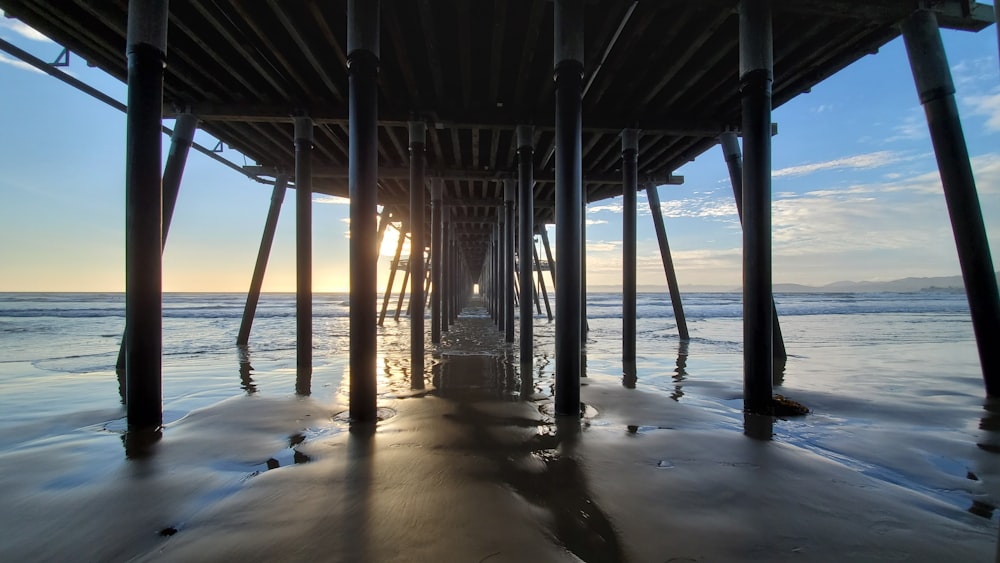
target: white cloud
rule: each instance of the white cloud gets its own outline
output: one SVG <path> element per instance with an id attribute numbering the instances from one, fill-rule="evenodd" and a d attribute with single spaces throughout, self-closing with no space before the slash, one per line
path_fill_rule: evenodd
<path id="1" fill-rule="evenodd" d="M 609 212 L 619 214 L 623 213 L 623 206 L 619 203 L 603 203 L 599 205 L 592 205 L 587 207 L 587 214 L 593 214 L 601 212 Z"/>
<path id="2" fill-rule="evenodd" d="M 910 110 L 907 116 L 897 125 L 893 129 L 896 134 L 882 140 L 882 144 L 891 143 L 897 141 L 908 141 L 924 139 L 929 137 L 926 120 L 922 109 L 919 105 Z"/>
<path id="3" fill-rule="evenodd" d="M 978 193 L 982 201 L 984 195 L 995 195 L 1000 194 L 1000 153 L 990 153 L 970 158 Z M 878 191 L 885 193 L 900 192 L 912 194 L 935 195 L 943 193 L 943 188 L 938 170 L 933 170 L 906 178 L 878 185 Z"/>
<path id="4" fill-rule="evenodd" d="M 995 84 L 997 79 L 997 66 L 996 59 L 991 56 L 986 56 L 973 59 L 966 59 L 951 67 L 953 79 L 958 89 L 973 88 L 985 84 Z"/>
<path id="5" fill-rule="evenodd" d="M 835 184 L 816 184 L 811 191 L 791 197 L 781 193 L 772 204 L 774 275 L 775 282 L 822 284 L 842 278 L 863 279 L 955 274 L 958 270 L 953 236 L 939 177 L 929 154 L 918 160 L 922 169 L 918 172 L 901 169 L 899 177 L 888 179 L 876 174 L 872 181 L 839 187 Z M 738 285 L 743 259 L 738 237 L 719 237 L 717 244 L 700 237 L 696 240 L 683 237 L 671 241 L 674 262 L 681 284 Z M 1000 151 L 974 157 L 972 161 L 989 237 L 996 249 L 1000 238 Z M 620 283 L 622 263 L 619 249 L 609 245 L 603 255 L 595 252 L 601 245 L 591 243 L 588 250 L 595 253 L 595 259 L 588 262 L 590 284 Z M 638 273 L 641 284 L 663 283 L 663 268 L 654 244 L 640 243 Z M 727 198 L 699 197 L 668 201 L 664 211 L 683 216 L 710 215 L 713 202 L 729 203 Z"/>
<path id="6" fill-rule="evenodd" d="M 736 216 L 735 206 L 729 196 L 718 197 L 714 195 L 716 190 L 691 192 L 695 197 L 676 200 L 670 199 L 661 202 L 661 209 L 664 216 L 670 218 L 688 217 L 693 218 L 711 218 Z M 587 214 L 595 214 L 604 212 L 622 215 L 624 210 L 620 197 L 604 202 L 599 205 L 590 205 L 587 210 Z M 640 196 L 637 200 L 637 215 L 646 216 L 650 215 L 648 200 L 644 196 L 644 192 L 640 192 Z M 586 224 L 603 224 L 608 222 L 600 219 L 588 219 Z"/>
<path id="7" fill-rule="evenodd" d="M 1000 132 L 1000 93 L 994 93 L 990 94 L 964 97 L 962 103 L 970 107 L 972 115 L 986 116 L 986 129 L 991 132 Z"/>
<path id="8" fill-rule="evenodd" d="M 846 169 L 868 169 L 882 167 L 897 162 L 901 159 L 900 155 L 892 151 L 878 151 L 878 152 L 856 155 L 822 162 L 812 163 L 784 168 L 773 171 L 772 177 L 799 176 L 806 175 L 825 170 Z"/>
<path id="9" fill-rule="evenodd" d="M 787 257 L 826 257 L 867 254 L 879 251 L 907 252 L 917 255 L 923 252 L 945 255 L 953 251 L 951 230 L 938 172 L 932 171 L 886 182 L 854 185 L 846 188 L 813 190 L 797 198 L 778 199 L 772 203 L 773 238 L 775 254 Z M 1000 152 L 972 158 L 972 162 L 981 199 L 985 204 L 993 199 L 984 197 L 1000 193 Z"/>
<path id="10" fill-rule="evenodd" d="M 349 199 L 337 196 L 328 195 L 320 194 L 313 194 L 313 203 L 323 204 L 344 205 L 349 205 L 350 203 Z"/>
<path id="11" fill-rule="evenodd" d="M 661 213 L 668 218 L 701 218 L 735 220 L 737 216 L 736 206 L 732 198 L 703 196 L 699 197 L 665 201 L 661 202 Z"/>
<path id="12" fill-rule="evenodd" d="M 588 240 L 586 243 L 586 248 L 588 253 L 615 252 L 620 252 L 622 245 L 622 241 L 594 241 Z"/>
<path id="13" fill-rule="evenodd" d="M 683 268 L 688 270 L 704 268 L 708 269 L 742 265 L 742 249 L 736 246 L 735 248 L 717 249 L 671 250 L 671 257 L 678 268 L 683 264 Z M 662 269 L 661 259 L 657 254 L 654 258 Z"/>
<path id="14" fill-rule="evenodd" d="M 9 30 L 27 39 L 40 42 L 53 43 L 49 38 L 29 26 L 18 20 L 14 19 L 6 19 L 5 14 L 0 22 L 0 30 Z"/>
<path id="15" fill-rule="evenodd" d="M 844 188 L 817 190 L 804 193 L 805 196 L 822 197 L 834 196 L 834 197 L 847 195 L 866 194 L 871 193 L 874 189 L 873 187 L 865 185 L 854 185 Z"/>
<path id="16" fill-rule="evenodd" d="M 681 287 L 689 284 L 738 285 L 742 264 L 742 252 L 740 247 L 734 248 L 685 250 L 672 249 L 671 254 Z M 662 259 L 657 249 L 637 256 L 637 273 L 640 284 L 662 285 L 665 291 L 666 286 Z M 616 284 L 621 283 L 622 261 L 620 257 L 608 256 L 593 268 L 588 261 L 588 273 L 593 272 L 597 274 L 588 278 L 591 283 L 601 283 Z"/>
<path id="17" fill-rule="evenodd" d="M 963 114 L 985 117 L 985 129 L 989 132 L 1000 132 L 1000 87 L 997 87 L 998 74 L 996 58 L 991 55 L 977 58 L 964 60 L 953 66 L 951 70 L 959 96 L 959 101 L 963 108 Z"/>
<path id="18" fill-rule="evenodd" d="M 25 62 L 8 56 L 0 52 L 0 63 L 5 64 L 24 70 L 40 74 L 45 74 L 40 70 Z"/>
<path id="19" fill-rule="evenodd" d="M 796 199 L 774 201 L 772 210 L 774 253 L 789 256 L 833 254 L 880 249 L 898 248 L 912 243 L 912 225 L 898 218 L 913 213 L 914 205 L 902 206 L 898 213 L 890 214 L 885 201 L 880 201 L 876 197 L 853 195 L 833 195 L 835 190 L 824 190 Z"/>
<path id="20" fill-rule="evenodd" d="M 971 160 L 975 178 L 977 182 L 977 189 L 980 196 L 987 195 L 995 196 L 1000 194 L 1000 153 L 993 153 L 973 157 Z M 939 181 L 936 171 L 934 174 L 935 179 Z"/>

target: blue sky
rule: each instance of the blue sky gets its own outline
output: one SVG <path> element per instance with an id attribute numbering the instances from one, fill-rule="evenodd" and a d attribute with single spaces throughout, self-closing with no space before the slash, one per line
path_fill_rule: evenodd
<path id="1" fill-rule="evenodd" d="M 774 281 L 820 285 L 839 280 L 886 280 L 911 276 L 958 275 L 956 253 L 924 116 L 918 102 L 901 40 L 897 40 L 773 112 L 780 129 L 773 146 Z M 124 115 L 44 74 L 30 70 L 0 52 L 0 194 L 0 291 L 120 291 L 124 286 Z M 249 180 L 198 153 L 191 152 L 164 257 L 164 289 L 168 291 L 246 291 L 270 198 L 270 188 Z M 660 187 L 662 207 L 682 288 L 704 285 L 739 286 L 741 274 L 741 234 L 722 152 L 717 146 L 676 172 L 686 177 L 685 185 Z M 1000 81 L 995 28 L 977 34 L 943 31 L 992 248 L 1000 254 Z M 318 292 L 347 289 L 348 206 L 341 201 L 317 195 L 314 210 L 314 287 Z M 588 210 L 588 282 L 593 285 L 621 284 L 621 202 L 619 198 L 591 204 Z M 288 191 L 264 285 L 265 292 L 294 290 L 294 192 Z M 666 286 L 645 195 L 640 193 L 639 242 L 639 284 Z M 14 20 L 0 19 L 0 36 L 45 60 L 54 61 L 62 49 Z M 123 101 L 125 86 L 73 57 L 69 73 Z M 216 142 L 200 131 L 195 140 L 210 147 Z M 243 156 L 228 149 L 222 155 L 242 164 Z M 395 237 L 389 236 L 382 248 L 392 248 Z M 379 275 L 387 274 L 386 258 Z"/>

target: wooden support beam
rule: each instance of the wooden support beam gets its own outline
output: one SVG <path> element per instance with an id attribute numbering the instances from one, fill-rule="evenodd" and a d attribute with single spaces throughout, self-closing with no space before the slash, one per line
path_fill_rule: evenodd
<path id="1" fill-rule="evenodd" d="M 526 32 L 521 54 L 521 59 L 518 76 L 525 77 L 533 65 L 534 57 L 542 27 L 547 0 L 530 0 L 531 6 L 528 18 L 525 26 Z M 517 80 L 515 85 L 514 98 L 514 109 L 519 110 L 525 107 L 525 90 L 530 80 Z"/>
<path id="2" fill-rule="evenodd" d="M 473 49 L 471 36 L 472 20 L 469 3 L 465 1 L 459 1 L 452 5 L 457 9 L 458 23 L 457 30 L 452 29 L 451 34 L 457 33 L 459 41 L 458 55 L 461 80 L 461 104 L 463 108 L 470 108 L 472 104 L 472 53 Z"/>
<path id="3" fill-rule="evenodd" d="M 443 168 L 435 169 L 427 168 L 426 178 L 437 178 L 453 181 L 494 181 L 501 180 L 503 175 L 491 170 L 484 170 L 457 168 Z M 638 175 L 639 181 L 643 184 L 666 185 L 681 185 L 684 181 L 684 176 L 668 175 Z M 313 172 L 313 178 L 344 179 L 348 177 L 347 167 L 329 167 L 315 166 Z M 583 179 L 585 184 L 621 184 L 622 180 L 621 175 L 613 173 L 587 173 Z M 405 180 L 409 178 L 409 169 L 400 167 L 384 167 L 379 169 L 378 175 L 381 180 Z M 242 168 L 247 175 L 262 176 L 277 176 L 278 170 L 273 167 L 259 166 L 246 166 Z M 535 170 L 534 175 L 535 182 L 550 183 L 555 181 L 555 173 L 550 170 Z M 470 200 L 476 198 L 469 196 Z"/>
<path id="4" fill-rule="evenodd" d="M 414 67 L 410 60 L 410 52 L 407 47 L 404 33 L 398 19 L 397 10 L 391 9 L 383 13 L 384 26 L 388 32 L 388 39 L 393 48 L 396 58 L 399 62 L 399 68 L 408 91 L 407 95 L 411 96 L 414 104 L 421 105 L 423 98 L 415 72 Z"/>
<path id="5" fill-rule="evenodd" d="M 440 55 L 440 50 L 437 43 L 437 32 L 432 11 L 431 0 L 419 0 L 420 27 L 424 36 L 428 60 L 435 92 L 436 101 L 439 105 L 447 102 L 447 96 L 444 84 L 443 71 L 444 67 Z"/>
<path id="6" fill-rule="evenodd" d="M 875 23 L 899 23 L 922 7 L 935 13 L 940 27 L 950 29 L 969 31 L 980 31 L 996 21 L 993 6 L 967 0 L 936 0 L 932 2 L 913 0 L 797 0 L 793 2 L 782 2 L 775 10 L 779 13 L 799 13 L 804 15 L 849 18 Z"/>
<path id="7" fill-rule="evenodd" d="M 281 96 L 287 98 L 288 94 L 281 81 L 277 80 L 261 66 L 260 61 L 246 50 L 243 43 L 235 38 L 229 31 L 228 27 L 222 25 L 216 16 L 206 4 L 195 3 L 191 6 L 196 9 L 204 20 L 217 30 L 219 34 L 250 66 L 261 77 Z M 199 34 L 194 30 L 189 28 L 175 16 L 170 18 L 171 25 L 177 26 L 194 41 L 200 48 L 204 49 L 204 54 L 217 60 L 226 60 L 213 47 L 209 42 L 199 39 Z M 259 94 L 259 90 L 250 83 L 248 78 L 243 76 L 236 67 L 230 67 L 230 73 L 251 92 Z"/>
<path id="8" fill-rule="evenodd" d="M 480 169 L 480 129 L 476 128 L 472 128 L 472 135 L 471 145 L 472 149 L 472 162 L 471 164 L 473 169 Z"/>
<path id="9" fill-rule="evenodd" d="M 291 122 L 295 115 L 308 114 L 318 124 L 328 123 L 347 124 L 348 118 L 342 104 L 320 102 L 286 103 L 220 103 L 184 100 L 171 100 L 164 106 L 164 118 L 170 118 L 185 108 L 204 121 L 267 122 Z M 618 135 L 625 124 L 641 129 L 646 135 L 663 135 L 715 137 L 724 132 L 739 131 L 739 122 L 725 121 L 709 116 L 704 117 L 650 112 L 640 117 L 630 111 L 617 114 L 605 112 L 592 115 L 584 112 L 584 132 Z M 554 121 L 551 115 L 519 116 L 506 107 L 473 111 L 457 110 L 448 114 L 437 112 L 423 116 L 429 128 L 456 130 L 487 129 L 514 132 L 518 123 L 533 122 L 537 131 L 554 131 Z M 380 110 L 379 126 L 405 127 L 411 119 L 411 109 L 386 107 Z"/>
<path id="10" fill-rule="evenodd" d="M 487 104 L 493 104 L 502 103 L 499 99 L 499 89 L 501 74 L 501 67 L 503 55 L 503 43 L 505 30 L 508 0 L 494 0 L 494 5 L 492 39 L 490 58 L 490 83 L 489 81 Z"/>
<path id="11" fill-rule="evenodd" d="M 671 67 L 662 72 L 660 78 L 654 86 L 648 90 L 637 104 L 642 107 L 647 107 L 666 86 L 672 83 L 675 77 L 699 51 L 702 46 L 711 39 L 715 32 L 731 14 L 723 11 L 718 13 L 711 19 L 699 22 L 704 31 L 698 34 L 695 40 L 687 45 L 683 53 L 679 53 L 672 63 Z M 722 51 L 720 48 L 714 51 Z"/>
<path id="12" fill-rule="evenodd" d="M 278 20 L 292 39 L 301 54 L 317 74 L 324 85 L 335 100 L 342 102 L 344 98 L 342 93 L 335 83 L 334 84 L 329 75 L 309 44 L 305 41 L 302 35 L 288 16 L 280 4 L 274 0 L 267 0 L 267 4 L 274 12 Z"/>

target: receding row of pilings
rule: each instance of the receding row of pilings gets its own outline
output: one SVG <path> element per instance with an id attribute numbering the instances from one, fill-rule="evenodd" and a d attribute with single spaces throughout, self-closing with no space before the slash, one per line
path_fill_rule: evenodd
<path id="1" fill-rule="evenodd" d="M 522 361 L 531 359 L 532 258 L 545 295 L 533 234 L 540 234 L 557 291 L 555 312 L 556 332 L 555 404 L 558 415 L 578 416 L 582 348 L 586 330 L 583 195 L 581 160 L 584 0 L 555 0 L 556 191 L 557 263 L 553 258 L 545 229 L 533 224 L 530 127 L 518 128 L 518 177 L 507 185 L 504 207 L 480 276 L 491 311 L 509 342 L 514 338 L 515 279 L 520 282 Z M 197 118 L 183 115 L 178 121 L 162 183 L 160 173 L 163 71 L 166 58 L 167 0 L 130 3 L 127 35 L 128 81 L 126 175 L 126 315 L 124 367 L 129 431 L 157 430 L 162 422 L 161 372 L 162 252 L 173 202 Z M 771 402 L 773 357 L 784 355 L 771 292 L 771 95 L 773 66 L 770 0 L 740 1 L 740 88 L 743 142 L 742 152 L 734 135 L 721 137 L 744 229 L 744 400 L 747 410 L 766 412 Z M 378 241 L 391 216 L 383 209 L 381 226 L 377 226 L 377 76 L 379 61 L 379 1 L 348 0 L 348 37 L 351 231 L 350 254 L 350 413 L 352 420 L 366 422 L 376 419 L 376 276 Z M 1000 299 L 976 189 L 955 102 L 954 89 L 934 13 L 919 9 L 901 25 L 920 100 L 926 111 L 966 285 L 987 393 L 1000 396 Z M 294 119 L 296 211 L 298 392 L 308 393 L 311 373 L 311 183 L 312 120 L 304 115 Z M 435 344 L 456 318 L 472 285 L 471 269 L 447 222 L 440 179 L 431 183 L 431 338 Z M 410 127 L 411 195 L 408 225 L 413 251 L 409 260 L 412 328 L 411 369 L 424 370 L 424 125 L 416 122 Z M 622 136 L 624 199 L 624 361 L 635 358 L 635 208 L 638 131 L 625 129 Z M 281 202 L 290 177 L 278 175 L 238 341 L 246 343 Z M 655 186 L 646 188 L 680 333 L 687 336 Z M 519 200 L 520 278 L 515 278 L 515 204 Z"/>

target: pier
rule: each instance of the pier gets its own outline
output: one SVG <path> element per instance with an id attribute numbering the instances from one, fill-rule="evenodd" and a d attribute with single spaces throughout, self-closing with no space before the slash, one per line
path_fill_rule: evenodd
<path id="1" fill-rule="evenodd" d="M 1000 493 L 1000 293 L 955 95 L 959 94 L 939 31 L 992 32 L 1000 7 L 961 0 L 0 0 L 0 9 L 66 48 L 56 61 L 44 60 L 0 38 L 0 51 L 125 114 L 125 323 L 115 295 L 92 307 L 101 320 L 60 341 L 62 327 L 80 319 L 48 316 L 80 305 L 75 295 L 16 297 L 4 305 L 39 329 L 1 366 L 5 417 L 0 433 L 1 560 L 656 561 L 971 561 L 995 557 Z M 782 133 L 771 112 L 901 37 L 930 134 L 971 314 L 971 338 L 962 295 L 951 295 L 944 312 L 897 316 L 884 341 L 855 352 L 869 312 L 783 317 L 772 292 L 772 140 Z M 167 295 L 166 311 L 187 310 L 188 347 L 164 354 L 163 254 L 177 202 L 199 187 L 185 184 L 184 170 L 191 152 L 212 158 L 270 206 L 253 237 L 241 237 L 257 258 L 245 273 L 247 295 Z M 683 294 L 676 233 L 659 198 L 686 187 L 679 169 L 719 145 L 718 178 L 728 178 L 742 235 L 743 295 L 707 298 Z M 621 296 L 587 295 L 587 205 L 620 199 L 623 212 Z M 294 225 L 295 295 L 262 294 L 280 214 Z M 315 292 L 316 248 L 349 244 L 350 297 Z M 638 296 L 640 198 L 648 200 L 663 292 Z M 350 205 L 350 241 L 319 238 L 315 196 L 343 197 Z M 72 55 L 128 84 L 125 103 L 77 78 L 65 65 Z M 782 420 L 777 392 L 791 388 L 813 414 Z M 247 159 L 242 165 L 195 141 L 199 130 Z M 386 278 L 379 278 L 379 249 L 394 236 Z M 120 336 L 118 402 L 111 369 Z M 782 385 L 787 357 L 799 384 Z"/>
<path id="2" fill-rule="evenodd" d="M 517 347 L 521 364 L 532 363 L 533 309 L 542 310 L 535 287 L 555 322 L 555 415 L 579 419 L 587 324 L 584 208 L 589 204 L 622 195 L 625 205 L 622 362 L 626 373 L 635 359 L 635 195 L 642 189 L 648 195 L 680 339 L 687 339 L 682 300 L 656 190 L 684 183 L 675 170 L 721 142 L 743 224 L 744 407 L 749 414 L 772 415 L 774 361 L 787 355 L 771 288 L 771 137 L 779 131 L 770 112 L 902 34 L 918 94 L 926 112 L 967 290 L 987 396 L 1000 396 L 1000 304 L 992 260 L 939 28 L 981 31 L 995 21 L 994 7 L 966 0 L 932 2 L 718 0 L 646 2 L 618 0 L 435 1 L 241 2 L 120 2 L 0 0 L 2 9 L 128 85 L 128 104 L 124 105 L 5 41 L 0 49 L 127 113 L 126 230 L 126 312 L 121 363 L 130 432 L 157 432 L 161 425 L 161 256 L 188 149 L 212 152 L 191 142 L 197 126 L 254 161 L 250 166 L 226 165 L 274 191 L 237 341 L 252 341 L 252 321 L 285 189 L 295 190 L 297 278 L 297 394 L 310 394 L 312 373 L 312 194 L 349 198 L 351 230 L 350 420 L 360 424 L 377 420 L 376 327 L 386 316 L 393 284 L 380 296 L 375 268 L 381 235 L 390 224 L 410 239 L 410 257 L 396 256 L 393 274 L 404 258 L 411 327 L 411 370 L 422 372 L 426 356 L 460 320 L 459 314 L 478 285 L 498 339 Z M 542 277 L 535 236 L 544 246 L 553 281 L 554 313 Z M 165 169 L 161 159 L 163 119 L 176 119 Z M 556 225 L 555 256 L 551 252 L 545 226 Z M 425 310 L 429 309 L 430 343 L 425 342 Z"/>

